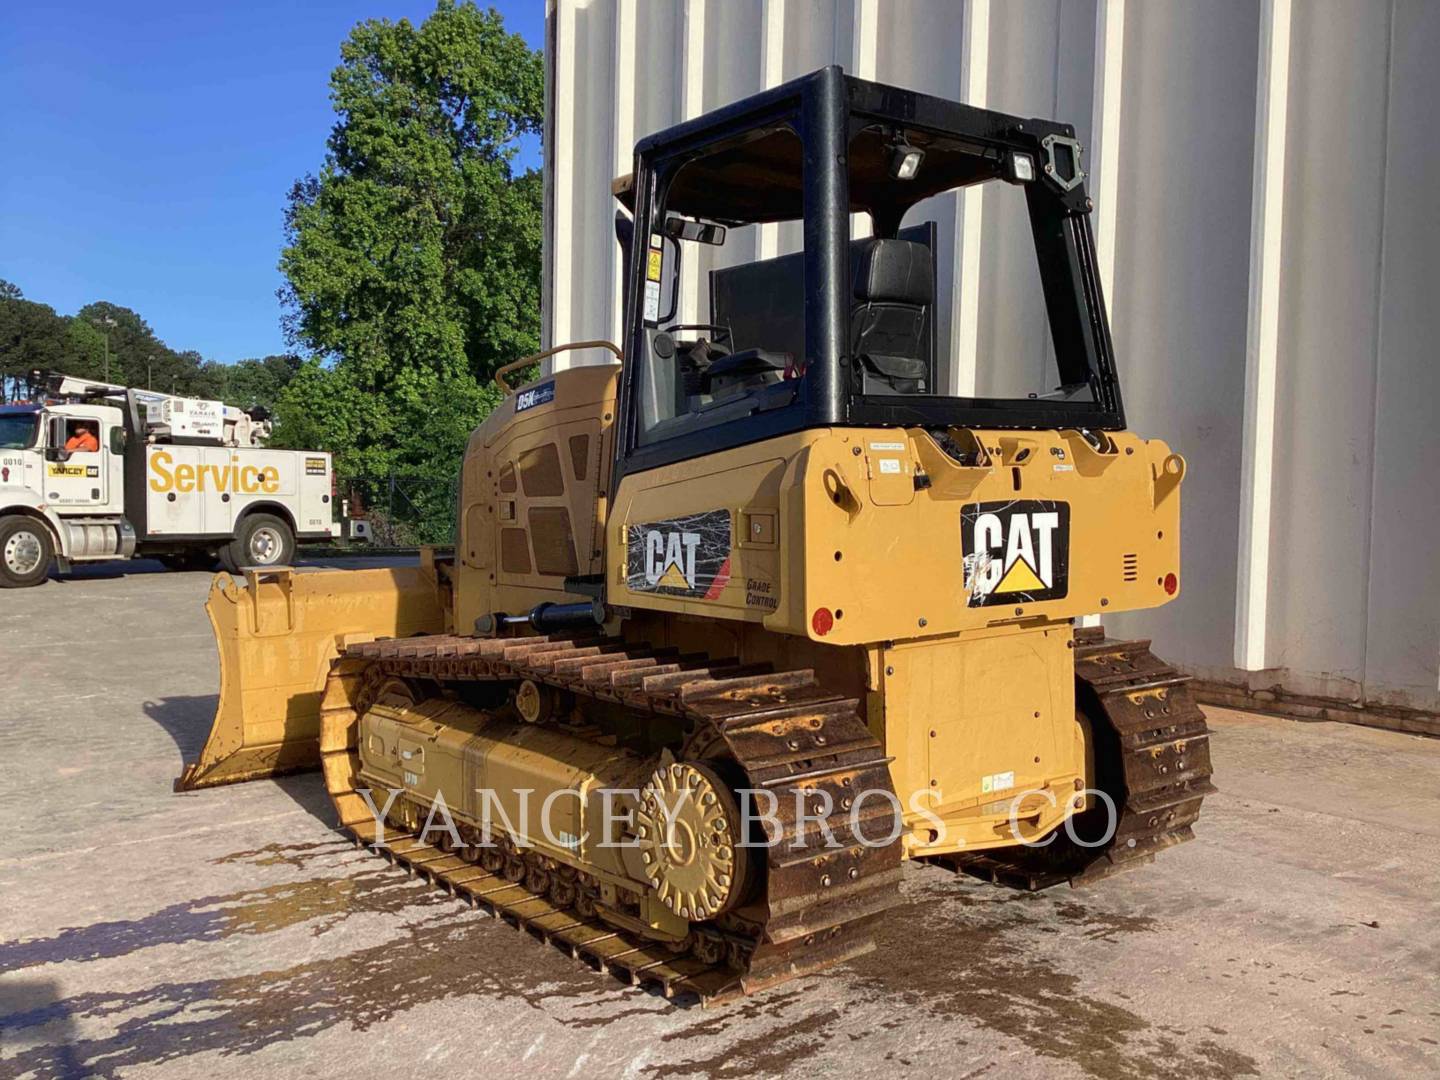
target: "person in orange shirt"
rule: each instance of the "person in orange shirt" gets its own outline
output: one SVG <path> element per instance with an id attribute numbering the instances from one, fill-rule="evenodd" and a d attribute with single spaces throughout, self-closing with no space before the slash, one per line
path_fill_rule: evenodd
<path id="1" fill-rule="evenodd" d="M 76 431 L 65 444 L 65 450 L 75 452 L 98 452 L 99 444 L 96 426 L 93 422 L 81 422 L 76 425 Z"/>

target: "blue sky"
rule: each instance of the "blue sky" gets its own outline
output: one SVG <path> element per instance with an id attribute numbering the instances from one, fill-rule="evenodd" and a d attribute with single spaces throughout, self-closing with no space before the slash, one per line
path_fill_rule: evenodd
<path id="1" fill-rule="evenodd" d="M 169 346 L 226 362 L 284 351 L 276 292 L 284 199 L 293 180 L 320 166 L 332 120 L 327 81 L 349 28 L 368 17 L 422 21 L 435 5 L 417 0 L 314 0 L 119 4 L 84 0 L 67 4 L 10 3 L 0 24 L 0 277 L 18 284 L 27 296 L 68 315 L 90 301 L 107 300 L 137 310 Z M 538 49 L 544 38 L 544 0 L 492 0 L 507 22 Z"/>

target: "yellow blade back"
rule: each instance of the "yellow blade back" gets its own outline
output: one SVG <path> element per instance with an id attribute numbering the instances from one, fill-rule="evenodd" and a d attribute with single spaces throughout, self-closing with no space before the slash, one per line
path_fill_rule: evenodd
<path id="1" fill-rule="evenodd" d="M 211 731 L 198 760 L 187 765 L 175 786 L 178 791 L 252 780 L 317 766 L 320 701 L 331 663 L 346 645 L 384 637 L 402 637 L 445 631 L 444 595 L 431 558 L 416 567 L 296 572 L 289 568 L 245 572 L 241 583 L 225 572 L 215 575 L 206 605 L 218 648 L 221 680 L 219 700 Z"/>

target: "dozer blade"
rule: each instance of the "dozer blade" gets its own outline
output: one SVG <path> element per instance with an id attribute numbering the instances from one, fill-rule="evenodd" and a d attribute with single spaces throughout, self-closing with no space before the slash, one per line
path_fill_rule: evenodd
<path id="1" fill-rule="evenodd" d="M 212 728 L 198 760 L 187 765 L 174 787 L 180 791 L 252 780 L 319 766 L 319 703 L 332 662 L 346 645 L 381 638 L 395 638 L 445 631 L 443 590 L 431 558 L 416 567 L 296 572 L 289 568 L 245 572 L 241 583 L 224 572 L 215 575 L 206 606 L 215 636 L 220 662 L 220 693 Z"/>

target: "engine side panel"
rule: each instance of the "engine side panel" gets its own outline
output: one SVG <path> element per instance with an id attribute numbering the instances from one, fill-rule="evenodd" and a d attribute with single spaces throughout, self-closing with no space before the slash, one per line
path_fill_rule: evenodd
<path id="1" fill-rule="evenodd" d="M 479 615 L 497 612 L 523 612 L 544 601 L 561 602 L 585 599 L 565 591 L 564 578 L 601 573 L 603 569 L 602 543 L 612 451 L 612 437 L 618 365 L 569 367 L 510 394 L 472 435 L 463 462 L 457 554 L 456 627 L 467 632 Z"/>

